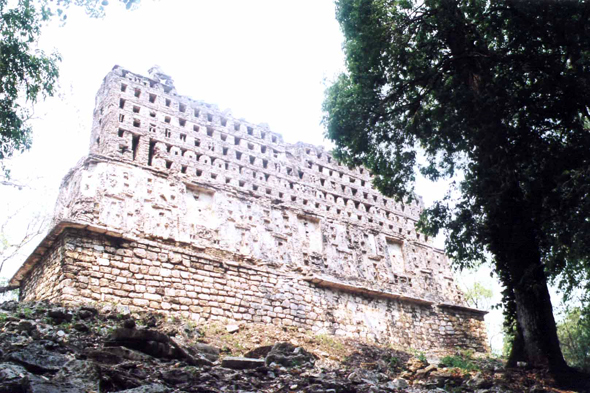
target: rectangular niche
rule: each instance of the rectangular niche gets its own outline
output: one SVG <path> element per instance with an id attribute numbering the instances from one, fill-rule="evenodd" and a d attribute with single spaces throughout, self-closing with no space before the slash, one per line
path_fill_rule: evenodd
<path id="1" fill-rule="evenodd" d="M 297 225 L 300 239 L 304 239 L 304 247 L 307 249 L 303 251 L 322 253 L 322 235 L 321 231 L 320 220 L 314 217 L 303 215 L 297 215 L 298 220 Z"/>
<path id="2" fill-rule="evenodd" d="M 208 226 L 208 224 L 213 224 L 214 218 L 214 191 L 199 187 L 187 187 L 187 191 L 185 195 L 187 219 L 190 223 L 200 225 Z"/>
<path id="3" fill-rule="evenodd" d="M 403 241 L 391 238 L 386 238 L 387 250 L 387 255 L 392 268 L 393 272 L 401 273 L 405 272 L 405 264 L 403 254 Z"/>

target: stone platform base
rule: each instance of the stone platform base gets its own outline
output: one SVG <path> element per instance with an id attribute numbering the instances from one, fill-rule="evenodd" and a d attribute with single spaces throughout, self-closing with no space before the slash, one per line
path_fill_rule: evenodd
<path id="1" fill-rule="evenodd" d="M 392 294 L 371 292 L 353 286 L 310 277 L 294 272 L 280 272 L 277 268 L 258 265 L 239 256 L 218 251 L 147 241 L 139 241 L 98 233 L 92 230 L 66 227 L 58 234 L 39 260 L 21 281 L 21 300 L 47 300 L 67 303 L 90 302 L 112 302 L 155 312 L 174 313 L 196 320 L 249 321 L 296 327 L 303 330 L 369 340 L 422 351 L 441 354 L 453 352 L 458 348 L 488 352 L 483 313 L 466 308 L 441 304 Z"/>

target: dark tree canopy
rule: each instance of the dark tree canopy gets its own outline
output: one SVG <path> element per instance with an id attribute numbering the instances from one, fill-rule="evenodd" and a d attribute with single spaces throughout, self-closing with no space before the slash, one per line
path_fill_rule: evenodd
<path id="1" fill-rule="evenodd" d="M 520 339 L 524 343 L 517 356 L 533 364 L 566 369 L 559 349 L 546 280 L 560 275 L 566 285 L 580 286 L 590 267 L 590 1 L 482 0 L 341 0 L 337 2 L 337 18 L 343 28 L 348 72 L 327 89 L 324 105 L 327 136 L 336 143 L 335 156 L 348 164 L 364 164 L 376 175 L 375 184 L 384 194 L 411 199 L 418 154 L 423 151 L 429 163 L 419 169 L 428 179 L 455 178 L 454 193 L 426 211 L 421 222 L 423 230 L 432 235 L 443 229 L 447 232 L 446 251 L 460 268 L 484 262 L 490 253 L 504 286 L 508 308 L 516 318 Z"/>
<path id="2" fill-rule="evenodd" d="M 55 16 L 65 23 L 67 8 L 71 5 L 83 7 L 89 16 L 102 17 L 109 2 L 105 0 L 20 0 L 14 1 L 0 0 L 0 163 L 17 151 L 24 151 L 31 146 L 31 129 L 27 122 L 31 113 L 31 105 L 41 98 L 54 95 L 59 74 L 58 67 L 60 56 L 56 53 L 48 54 L 36 48 L 37 43 L 43 25 Z M 119 0 L 129 9 L 139 2 L 139 0 Z"/>

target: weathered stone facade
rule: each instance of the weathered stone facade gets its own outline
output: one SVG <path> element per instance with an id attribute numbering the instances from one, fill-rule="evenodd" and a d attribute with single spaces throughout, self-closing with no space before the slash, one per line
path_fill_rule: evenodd
<path id="1" fill-rule="evenodd" d="M 97 96 L 89 155 L 65 177 L 56 209 L 54 229 L 13 278 L 12 284 L 21 284 L 21 298 L 69 301 L 110 301 L 160 311 L 179 312 L 190 318 L 241 320 L 296 326 L 303 329 L 371 339 L 443 353 L 459 346 L 487 351 L 483 312 L 467 308 L 454 282 L 445 255 L 414 229 L 422 204 L 403 205 L 385 197 L 371 187 L 371 175 L 366 169 L 341 167 L 323 148 L 301 143 L 290 145 L 264 125 L 254 125 L 210 105 L 177 95 L 170 79 L 155 71 L 149 79 L 116 67 L 107 76 Z"/>

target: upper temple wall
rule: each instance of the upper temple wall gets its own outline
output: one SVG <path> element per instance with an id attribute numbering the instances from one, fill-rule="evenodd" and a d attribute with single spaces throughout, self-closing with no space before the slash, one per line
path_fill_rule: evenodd
<path id="1" fill-rule="evenodd" d="M 421 201 L 406 205 L 384 197 L 376 190 L 371 187 L 372 175 L 364 168 L 349 168 L 338 163 L 324 148 L 304 143 L 286 144 L 280 134 L 270 131 L 267 126 L 251 124 L 242 119 L 235 119 L 229 114 L 220 112 L 215 106 L 177 95 L 173 88 L 121 69 L 117 68 L 106 77 L 97 97 L 91 141 L 91 152 L 108 156 L 161 170 L 180 173 L 189 178 L 217 176 L 227 172 L 249 175 L 240 183 L 228 176 L 221 176 L 215 180 L 231 184 L 252 191 L 265 190 L 265 183 L 279 183 L 292 190 L 296 185 L 305 186 L 310 189 L 307 193 L 322 199 L 352 208 L 363 217 L 367 212 L 390 219 L 392 215 L 417 220 L 422 209 Z"/>

